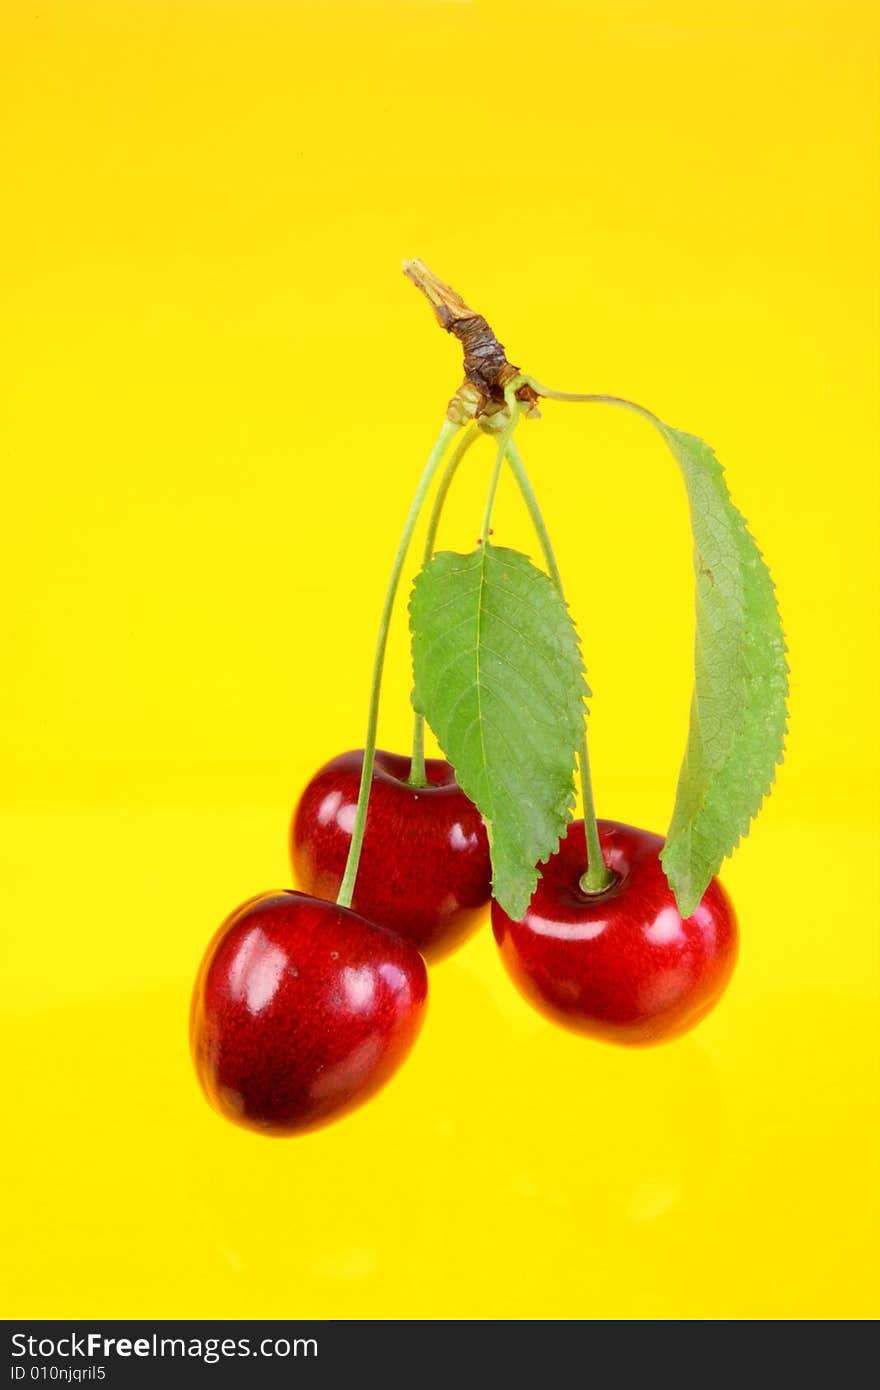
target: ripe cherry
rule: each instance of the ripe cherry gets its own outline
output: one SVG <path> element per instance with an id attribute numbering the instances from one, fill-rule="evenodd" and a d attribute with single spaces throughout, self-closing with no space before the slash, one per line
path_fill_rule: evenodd
<path id="1" fill-rule="evenodd" d="M 334 904 L 291 891 L 263 894 L 244 903 L 224 922 L 206 951 L 196 982 L 191 1009 L 190 1035 L 196 1071 L 208 1100 L 221 1115 L 265 1134 L 288 1135 L 316 1128 L 343 1115 L 373 1095 L 402 1064 L 421 1028 L 427 999 L 427 973 L 421 956 L 410 943 Z"/>
<path id="2" fill-rule="evenodd" d="M 584 823 L 572 822 L 556 854 L 547 861 L 523 921 L 512 921 L 495 901 L 492 905 L 493 932 L 506 968 L 523 996 L 550 1019 L 581 1033 L 621 1043 L 646 1044 L 677 1036 L 694 1026 L 718 1001 L 732 975 L 737 953 L 737 926 L 733 906 L 717 879 L 713 879 L 692 917 L 681 919 L 658 856 L 664 842 L 660 836 L 616 822 L 598 821 L 604 861 L 615 874 L 615 882 L 601 894 L 588 895 L 579 887 L 586 863 Z"/>
<path id="3" fill-rule="evenodd" d="M 379 750 L 375 757 L 365 834 L 352 903 L 353 910 L 411 940 L 429 960 L 444 956 L 460 944 L 478 923 L 490 897 L 491 869 L 487 833 L 479 813 L 457 784 L 451 766 L 442 759 L 426 759 L 427 787 L 414 787 L 408 782 L 410 759 Z M 364 750 L 341 754 L 321 768 L 304 790 L 291 822 L 290 845 L 295 881 L 305 891 L 321 898 L 335 899 L 343 877 L 354 824 Z"/>

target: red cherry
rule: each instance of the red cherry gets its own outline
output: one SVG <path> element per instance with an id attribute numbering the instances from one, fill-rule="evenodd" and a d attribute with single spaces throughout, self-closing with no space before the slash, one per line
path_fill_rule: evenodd
<path id="1" fill-rule="evenodd" d="M 611 821 L 599 821 L 600 841 L 607 866 L 617 875 L 615 883 L 600 895 L 586 895 L 579 886 L 586 862 L 584 824 L 572 822 L 558 852 L 547 861 L 523 922 L 512 921 L 495 901 L 492 905 L 493 932 L 506 968 L 523 996 L 549 1018 L 578 1032 L 621 1043 L 640 1044 L 656 1042 L 685 1033 L 707 1014 L 723 993 L 735 966 L 738 936 L 733 906 L 717 879 L 713 879 L 692 917 L 681 919 L 658 857 L 664 839 L 648 832 Z"/>
<path id="2" fill-rule="evenodd" d="M 196 982 L 191 1009 L 190 1036 L 196 1071 L 209 1102 L 221 1114 L 239 1124 L 271 1135 L 303 1133 L 342 1116 L 378 1091 L 404 1061 L 420 1029 L 426 1005 L 427 975 L 423 960 L 412 945 L 346 909 L 293 891 L 264 894 L 245 902 L 223 924 L 206 951 Z"/>
<path id="3" fill-rule="evenodd" d="M 455 781 L 453 770 L 445 760 L 426 759 L 427 788 L 415 788 L 408 783 L 410 759 L 378 750 L 375 757 L 365 835 L 352 904 L 354 910 L 411 940 L 428 959 L 437 959 L 458 946 L 477 924 L 490 897 L 491 868 L 487 833 L 479 813 Z M 342 880 L 354 823 L 363 759 L 363 749 L 338 756 L 318 771 L 303 792 L 290 827 L 290 847 L 295 880 L 302 889 L 320 898 L 335 899 Z"/>

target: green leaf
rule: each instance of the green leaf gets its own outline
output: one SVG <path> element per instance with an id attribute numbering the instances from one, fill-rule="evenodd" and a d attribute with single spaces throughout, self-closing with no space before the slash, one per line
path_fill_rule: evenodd
<path id="1" fill-rule="evenodd" d="M 554 853 L 572 815 L 574 759 L 582 736 L 586 687 L 577 635 L 566 606 L 550 579 L 517 551 L 486 544 L 466 556 L 445 551 L 435 555 L 415 579 L 410 605 L 414 677 L 413 704 L 431 725 L 459 783 L 486 820 L 491 845 L 494 897 L 515 920 L 524 915 L 538 878 L 537 864 Z"/>
<path id="2" fill-rule="evenodd" d="M 720 464 L 708 445 L 651 417 L 681 467 L 688 495 L 695 548 L 696 600 L 695 676 L 688 741 L 679 781 L 675 806 L 661 859 L 681 915 L 687 917 L 696 909 L 713 875 L 745 834 L 775 779 L 775 766 L 782 761 L 787 716 L 786 705 L 788 685 L 785 641 L 770 574 L 743 518 L 731 500 Z"/>

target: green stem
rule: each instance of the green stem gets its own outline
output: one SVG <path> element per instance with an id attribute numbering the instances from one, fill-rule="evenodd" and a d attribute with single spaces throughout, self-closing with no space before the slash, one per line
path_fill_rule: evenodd
<path id="1" fill-rule="evenodd" d="M 521 382 L 521 378 L 515 378 L 505 389 L 504 396 L 509 412 L 509 418 L 501 433 L 485 506 L 481 530 L 480 541 L 484 546 L 488 544 L 492 518 L 501 472 L 519 415 L 519 405 L 516 399 L 516 389 Z"/>
<path id="2" fill-rule="evenodd" d="M 541 546 L 546 565 L 550 575 L 560 594 L 564 598 L 563 586 L 561 576 L 544 519 L 515 442 L 511 440 L 508 445 L 507 457 L 519 487 Z"/>
<path id="3" fill-rule="evenodd" d="M 585 725 L 578 755 L 580 779 L 582 794 L 587 855 L 587 868 L 580 881 L 580 887 L 585 893 L 594 894 L 604 891 L 615 879 L 605 863 L 599 839 Z M 565 597 L 560 573 L 547 529 L 534 492 L 515 444 L 511 438 L 507 444 L 507 456 L 540 543 L 548 571 L 563 601 Z"/>
<path id="4" fill-rule="evenodd" d="M 581 761 L 581 777 L 583 789 L 585 824 L 589 862 L 587 872 L 581 880 L 581 887 L 586 892 L 598 892 L 608 884 L 599 882 L 595 877 L 591 866 L 600 861 L 605 874 L 610 878 L 607 868 L 597 854 L 599 844 L 591 789 L 587 748 L 585 738 Z M 527 374 L 523 380 L 540 396 L 566 402 L 606 404 L 626 409 L 653 423 L 663 431 L 662 422 L 649 410 L 629 400 L 604 393 L 579 393 L 561 392 L 545 386 Z"/>
<path id="5" fill-rule="evenodd" d="M 660 426 L 662 423 L 657 416 L 646 408 L 626 399 L 602 393 L 575 393 L 561 392 L 540 384 L 532 376 L 524 376 L 523 381 L 540 396 L 565 402 L 609 404 L 627 409 Z"/>
<path id="6" fill-rule="evenodd" d="M 359 793 L 351 842 L 343 878 L 337 898 L 337 905 L 347 908 L 351 906 L 365 830 L 376 743 L 380 689 L 390 620 L 402 570 L 416 524 L 426 496 L 448 446 L 460 426 L 446 419 L 431 451 L 406 519 L 387 588 L 381 616 L 375 652 L 367 728 Z"/>
<path id="7" fill-rule="evenodd" d="M 428 787 L 425 759 L 425 717 L 416 711 L 414 717 L 411 762 L 410 773 L 407 780 L 409 785 L 418 789 Z"/>
<path id="8" fill-rule="evenodd" d="M 452 481 L 464 456 L 481 432 L 478 424 L 472 424 L 465 432 L 453 450 L 440 481 L 427 528 L 423 557 L 423 563 L 427 564 L 433 555 L 441 516 Z M 425 716 L 417 712 L 414 718 L 412 759 L 408 783 L 417 789 L 428 786 L 425 764 L 424 742 L 425 738 Z"/>

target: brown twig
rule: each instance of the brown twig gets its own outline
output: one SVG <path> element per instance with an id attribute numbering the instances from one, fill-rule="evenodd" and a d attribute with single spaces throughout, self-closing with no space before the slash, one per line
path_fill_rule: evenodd
<path id="1" fill-rule="evenodd" d="M 403 262 L 404 273 L 425 295 L 431 304 L 439 324 L 460 341 L 464 357 L 465 381 L 451 401 L 448 412 L 451 419 L 458 421 L 494 413 L 504 405 L 504 389 L 520 371 L 508 361 L 504 348 L 483 316 L 474 312 L 456 291 L 437 277 L 421 260 Z M 523 384 L 516 391 L 517 398 L 525 404 L 527 414 L 537 414 L 537 394 L 530 386 Z"/>

